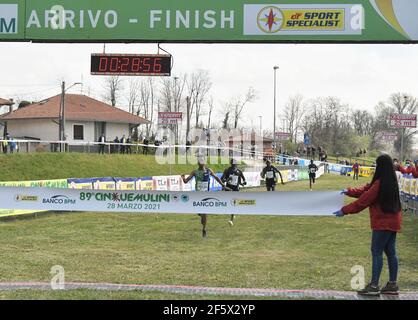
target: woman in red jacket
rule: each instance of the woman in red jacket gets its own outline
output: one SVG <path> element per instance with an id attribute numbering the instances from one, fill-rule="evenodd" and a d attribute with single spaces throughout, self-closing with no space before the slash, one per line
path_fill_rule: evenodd
<path id="1" fill-rule="evenodd" d="M 357 292 L 361 295 L 370 295 L 377 296 L 381 294 L 399 294 L 399 288 L 397 284 L 398 262 L 396 251 L 396 238 L 397 234 L 401 229 L 402 218 L 399 191 L 396 175 L 393 166 L 392 159 L 387 155 L 380 155 L 376 161 L 376 170 L 371 183 L 361 188 L 350 188 L 342 192 L 350 197 L 359 198 L 357 200 L 334 213 L 337 217 L 342 217 L 345 215 L 358 213 L 369 207 L 371 221 L 372 235 L 372 241 L 371 248 L 373 260 L 372 263 L 372 279 L 370 284 L 368 284 L 364 290 Z M 383 251 L 387 257 L 390 277 L 389 281 L 383 289 L 379 290 L 379 281 L 383 265 Z"/>

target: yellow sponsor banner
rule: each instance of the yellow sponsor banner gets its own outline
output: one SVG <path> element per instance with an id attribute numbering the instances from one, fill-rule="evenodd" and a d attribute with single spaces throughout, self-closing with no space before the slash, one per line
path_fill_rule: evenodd
<path id="1" fill-rule="evenodd" d="M 116 185 L 114 180 L 106 180 L 102 179 L 104 180 L 97 180 L 93 182 L 93 189 L 98 190 L 114 190 L 116 189 Z"/>
<path id="2" fill-rule="evenodd" d="M 255 206 L 256 204 L 256 200 L 248 200 L 244 199 L 246 200 L 240 199 L 234 199 L 233 201 L 233 205 L 236 206 Z"/>
<path id="3" fill-rule="evenodd" d="M 67 179 L 58 179 L 56 180 L 47 180 L 25 181 L 18 181 L 0 182 L 0 186 L 11 187 L 28 187 L 26 188 L 35 187 L 39 187 L 62 188 L 67 188 Z M 0 209 L 0 217 L 6 217 L 22 215 L 30 214 L 40 212 L 44 212 L 39 210 L 26 210 L 4 209 Z M 16 194 L 15 201 L 25 201 L 23 202 L 32 201 L 36 201 L 36 197 L 28 195 L 22 194 L 17 196 Z"/>
<path id="4" fill-rule="evenodd" d="M 289 170 L 280 170 L 281 174 L 282 174 L 283 180 L 284 183 L 289 182 Z M 277 173 L 277 177 L 279 184 L 280 182 L 280 177 Z"/>
<path id="5" fill-rule="evenodd" d="M 116 189 L 119 190 L 136 190 L 136 181 L 117 181 L 116 184 Z"/>
<path id="6" fill-rule="evenodd" d="M 38 201 L 38 197 L 37 196 L 25 195 L 16 195 L 15 197 L 15 201 L 29 201 L 36 202 Z"/>
<path id="7" fill-rule="evenodd" d="M 375 169 L 370 167 L 360 167 L 360 170 L 359 175 L 362 177 L 372 177 L 374 175 L 375 171 Z"/>
<path id="8" fill-rule="evenodd" d="M 339 31 L 343 31 L 345 26 L 345 9 L 281 9 L 284 22 L 281 30 L 304 31 L 309 30 L 318 31 L 316 30 Z"/>
<path id="9" fill-rule="evenodd" d="M 152 180 L 141 180 L 140 184 L 141 190 L 151 191 L 154 190 L 154 181 Z"/>
<path id="10" fill-rule="evenodd" d="M 92 183 L 90 182 L 78 183 L 72 182 L 69 184 L 69 188 L 74 189 L 86 190 L 90 190 L 93 189 Z"/>
<path id="11" fill-rule="evenodd" d="M 407 194 L 412 195 L 411 191 L 412 187 L 412 182 L 413 184 L 414 179 L 409 179 L 407 186 L 406 191 Z"/>
<path id="12" fill-rule="evenodd" d="M 414 178 L 415 182 L 415 189 L 413 189 L 413 195 L 416 197 L 418 197 L 418 181 L 415 179 Z"/>
<path id="13" fill-rule="evenodd" d="M 415 179 L 411 179 L 411 181 L 409 193 L 410 195 L 415 197 L 416 188 L 416 184 L 417 180 Z"/>
<path id="14" fill-rule="evenodd" d="M 68 184 L 66 179 L 58 179 L 54 180 L 44 180 L 22 181 L 16 181 L 0 182 L 0 186 L 19 187 L 35 187 L 56 188 L 67 188 Z"/>
<path id="15" fill-rule="evenodd" d="M 409 183 L 409 180 L 411 179 L 405 178 L 403 181 L 401 188 L 401 191 L 405 193 L 409 192 L 408 191 L 408 187 L 407 187 Z"/>

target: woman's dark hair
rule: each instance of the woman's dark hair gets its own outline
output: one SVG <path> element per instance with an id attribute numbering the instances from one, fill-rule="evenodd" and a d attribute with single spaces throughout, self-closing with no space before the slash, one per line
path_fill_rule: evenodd
<path id="1" fill-rule="evenodd" d="M 398 182 L 395 171 L 393 165 L 393 161 L 389 155 L 382 155 L 377 158 L 376 163 L 376 168 L 374 176 L 372 182 L 372 184 L 378 180 L 380 180 L 380 187 L 378 200 L 381 208 L 384 213 L 394 214 L 400 211 L 401 207 Z"/>

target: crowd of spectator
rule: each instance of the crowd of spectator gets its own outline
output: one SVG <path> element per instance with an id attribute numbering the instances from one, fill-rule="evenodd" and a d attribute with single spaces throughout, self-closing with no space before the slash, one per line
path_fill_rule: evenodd
<path id="1" fill-rule="evenodd" d="M 6 134 L 2 143 L 2 150 L 4 154 L 10 153 L 11 154 L 12 154 L 18 151 L 18 145 L 13 139 L 9 133 L 6 133 Z"/>
<path id="2" fill-rule="evenodd" d="M 99 144 L 99 153 L 103 154 L 106 153 L 106 144 L 109 144 L 109 149 L 110 153 L 115 154 L 132 154 L 132 145 L 134 142 L 146 145 L 142 147 L 143 154 L 148 154 L 148 149 L 149 141 L 146 137 L 142 141 L 138 140 L 134 141 L 132 137 L 130 136 L 127 137 L 124 133 L 120 139 L 117 135 L 112 141 L 106 141 L 106 137 L 103 133 L 99 138 L 98 142 Z M 157 142 L 154 143 L 157 145 Z"/>

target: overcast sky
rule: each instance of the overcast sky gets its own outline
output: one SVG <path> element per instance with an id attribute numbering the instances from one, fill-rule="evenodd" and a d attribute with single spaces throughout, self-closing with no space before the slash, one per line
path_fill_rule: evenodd
<path id="1" fill-rule="evenodd" d="M 263 116 L 263 128 L 272 127 L 273 105 L 273 66 L 278 64 L 278 113 L 281 113 L 289 96 L 299 93 L 307 99 L 323 96 L 336 96 L 351 107 L 372 110 L 379 101 L 386 100 L 391 93 L 400 91 L 418 96 L 418 46 L 410 45 L 326 45 L 289 44 L 285 45 L 272 44 L 266 45 L 250 44 L 246 45 L 194 44 L 166 44 L 162 46 L 174 56 L 173 76 L 191 72 L 197 69 L 204 69 L 209 71 L 213 84 L 212 94 L 218 110 L 224 102 L 236 95 L 244 94 L 251 85 L 258 92 L 258 100 L 247 107 L 245 120 L 249 126 L 253 120 L 253 125 L 258 127 L 259 120 L 258 116 Z M 42 44 L 20 43 L 0 43 L 0 97 L 7 98 L 19 96 L 26 99 L 41 99 L 60 93 L 59 82 L 62 78 L 69 84 L 80 81 L 83 75 L 84 93 L 90 92 L 93 97 L 101 97 L 103 77 L 90 75 L 90 54 L 103 51 L 103 44 Z M 156 53 L 157 46 L 152 44 L 107 44 L 107 53 Z M 71 92 L 81 92 L 78 87 Z"/>

